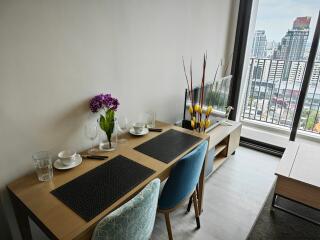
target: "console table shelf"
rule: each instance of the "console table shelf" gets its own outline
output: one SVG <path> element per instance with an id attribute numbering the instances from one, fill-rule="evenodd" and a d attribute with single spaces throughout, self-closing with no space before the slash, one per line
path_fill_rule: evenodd
<path id="1" fill-rule="evenodd" d="M 215 157 L 218 156 L 221 152 L 227 148 L 227 144 L 218 144 L 215 149 Z"/>
<path id="2" fill-rule="evenodd" d="M 219 156 L 215 158 L 213 165 L 214 169 L 213 167 L 213 172 L 217 170 L 225 161 L 226 159 L 227 161 L 227 157 Z"/>

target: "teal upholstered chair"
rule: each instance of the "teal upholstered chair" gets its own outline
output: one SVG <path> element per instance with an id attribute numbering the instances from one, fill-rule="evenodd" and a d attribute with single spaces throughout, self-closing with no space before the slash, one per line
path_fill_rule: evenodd
<path id="1" fill-rule="evenodd" d="M 93 233 L 92 240 L 145 240 L 150 239 L 154 224 L 156 215 L 157 206 L 160 184 L 160 179 L 156 179 L 151 182 L 139 193 L 132 199 L 105 217 L 98 223 Z"/>
<path id="2" fill-rule="evenodd" d="M 170 222 L 169 213 L 175 210 L 179 206 L 185 202 L 191 196 L 194 204 L 195 214 L 196 214 L 197 228 L 200 228 L 200 218 L 199 220 L 200 210 L 198 206 L 197 186 L 205 158 L 208 146 L 208 142 L 206 141 L 199 145 L 196 149 L 189 153 L 180 160 L 172 170 L 159 199 L 158 208 L 159 212 L 164 213 L 166 222 L 169 239 L 173 239 L 171 227 Z"/>

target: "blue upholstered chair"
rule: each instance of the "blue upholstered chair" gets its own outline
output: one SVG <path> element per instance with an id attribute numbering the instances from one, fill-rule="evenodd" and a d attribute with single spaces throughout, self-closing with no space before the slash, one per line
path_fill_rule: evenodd
<path id="1" fill-rule="evenodd" d="M 93 233 L 92 240 L 145 240 L 150 239 L 151 235 L 154 225 L 156 215 L 160 184 L 160 179 L 156 179 L 151 182 L 139 193 L 132 199 L 105 217 L 98 223 Z"/>
<path id="2" fill-rule="evenodd" d="M 196 149 L 189 153 L 180 160 L 172 170 L 159 199 L 158 208 L 159 212 L 164 213 L 169 237 L 170 240 L 173 239 L 171 227 L 170 222 L 169 213 L 175 210 L 178 206 L 182 204 L 191 196 L 194 204 L 195 214 L 196 214 L 197 228 L 200 228 L 200 220 L 199 218 L 200 210 L 198 206 L 197 186 L 207 151 L 208 144 L 207 140 L 199 145 Z"/>

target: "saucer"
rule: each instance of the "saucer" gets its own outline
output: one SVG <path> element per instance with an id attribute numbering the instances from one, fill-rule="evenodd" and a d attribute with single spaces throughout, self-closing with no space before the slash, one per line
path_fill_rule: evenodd
<path id="1" fill-rule="evenodd" d="M 135 129 L 133 128 L 132 128 L 129 130 L 130 134 L 137 136 L 142 136 L 148 134 L 149 132 L 148 128 L 145 128 L 141 131 L 143 132 L 137 133 L 133 130 Z"/>
<path id="2" fill-rule="evenodd" d="M 82 163 L 82 157 L 78 154 L 76 154 L 75 157 L 75 159 L 73 163 L 69 165 L 63 165 L 60 159 L 58 159 L 53 163 L 55 164 L 53 164 L 56 169 L 63 170 L 71 169 L 75 167 L 76 167 Z"/>

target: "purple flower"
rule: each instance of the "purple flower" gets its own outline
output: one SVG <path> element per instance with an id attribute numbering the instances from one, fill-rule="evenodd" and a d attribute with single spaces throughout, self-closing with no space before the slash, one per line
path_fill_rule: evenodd
<path id="1" fill-rule="evenodd" d="M 116 111 L 118 107 L 120 104 L 118 100 L 119 99 L 113 98 L 110 102 L 109 108 L 110 108 L 115 111 Z"/>
<path id="2" fill-rule="evenodd" d="M 101 108 L 111 109 L 115 112 L 120 104 L 118 100 L 118 99 L 112 97 L 111 94 L 99 94 L 92 98 L 89 103 L 90 110 L 95 113 L 96 111 L 97 113 Z"/>

